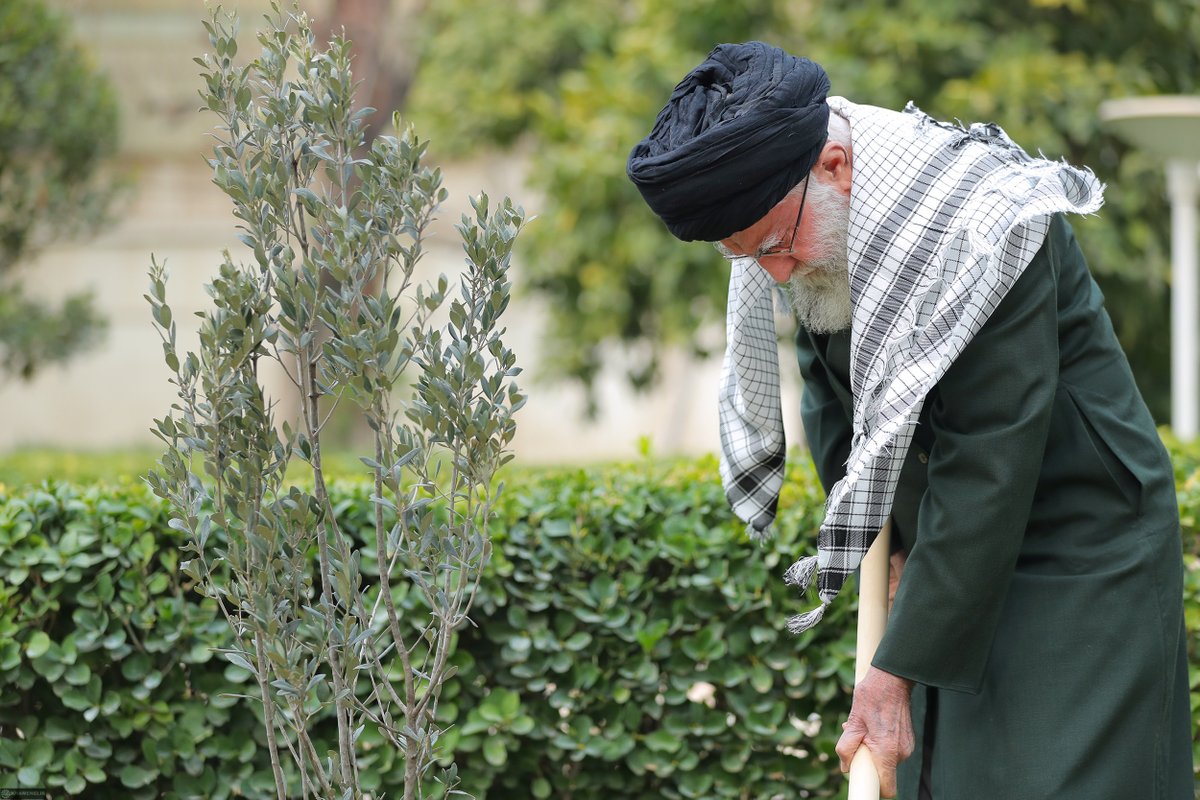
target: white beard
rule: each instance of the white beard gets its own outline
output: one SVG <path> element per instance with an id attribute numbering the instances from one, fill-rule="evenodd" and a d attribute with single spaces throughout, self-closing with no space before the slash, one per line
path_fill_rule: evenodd
<path id="1" fill-rule="evenodd" d="M 812 270 L 806 277 L 794 272 L 787 284 L 788 294 L 801 326 L 812 333 L 829 334 L 849 329 L 852 317 L 847 248 L 848 238 L 849 198 L 830 186 L 810 179 L 807 202 L 815 215 L 811 233 L 815 243 L 819 243 L 815 257 L 803 262 L 803 266 Z"/>

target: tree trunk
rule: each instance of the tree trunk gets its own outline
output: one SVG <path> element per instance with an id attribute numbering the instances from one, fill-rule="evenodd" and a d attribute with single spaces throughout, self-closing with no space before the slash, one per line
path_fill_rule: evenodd
<path id="1" fill-rule="evenodd" d="M 334 0 L 329 29 L 331 37 L 342 32 L 353 43 L 352 68 L 355 79 L 361 83 L 358 96 L 362 104 L 377 109 L 368 119 L 365 146 L 369 147 L 371 139 L 388 125 L 393 111 L 402 107 L 413 81 L 418 61 L 417 44 L 418 22 L 427 0 Z"/>

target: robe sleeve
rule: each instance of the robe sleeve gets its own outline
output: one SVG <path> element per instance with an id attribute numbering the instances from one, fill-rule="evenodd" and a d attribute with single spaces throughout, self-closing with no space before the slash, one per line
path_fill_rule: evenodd
<path id="1" fill-rule="evenodd" d="M 816 343 L 810 334 L 801 329 L 796 338 L 798 361 L 803 380 L 801 411 L 803 427 L 817 472 L 827 494 L 836 483 L 844 477 L 852 439 L 851 425 L 844 407 L 832 388 L 827 370 L 817 356 Z"/>
<path id="2" fill-rule="evenodd" d="M 928 455 L 928 485 L 919 507 L 916 536 L 881 644 L 872 665 L 927 686 L 978 693 L 992 642 L 1018 558 L 1041 469 L 1058 380 L 1056 265 L 1052 263 L 1051 234 L 1021 277 L 927 399 L 933 444 Z"/>

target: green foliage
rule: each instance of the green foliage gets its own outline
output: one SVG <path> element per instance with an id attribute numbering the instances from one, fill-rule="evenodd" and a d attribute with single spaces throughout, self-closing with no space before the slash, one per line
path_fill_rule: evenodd
<path id="1" fill-rule="evenodd" d="M 62 484 L 0 497 L 0 768 L 6 787 L 43 786 L 56 795 L 103 797 L 228 797 L 241 792 L 252 793 L 257 769 L 254 714 L 225 693 L 240 691 L 240 679 L 214 659 L 210 646 L 224 641 L 228 634 L 213 602 L 199 598 L 179 569 L 179 534 L 167 528 L 167 513 L 143 486 L 80 490 Z"/>
<path id="2" fill-rule="evenodd" d="M 813 549 L 824 496 L 810 468 L 790 466 L 780 529 L 792 533 L 763 547 L 751 545 L 727 508 L 712 459 L 670 464 L 638 463 L 591 469 L 528 473 L 510 482 L 492 524 L 496 553 L 484 574 L 470 625 L 459 630 L 438 715 L 465 789 L 479 798 L 736 798 L 845 796 L 832 749 L 849 708 L 853 666 L 854 591 L 839 600 L 817 628 L 797 638 L 786 632 L 787 616 L 812 605 L 783 584 L 780 573 L 795 555 Z M 45 785 L 62 795 L 97 798 L 272 797 L 274 789 L 259 707 L 237 698 L 251 691 L 252 674 L 212 653 L 230 645 L 231 635 L 213 600 L 200 595 L 178 564 L 187 537 L 169 525 L 168 511 L 144 487 L 130 484 L 106 489 L 53 486 L 0 495 L 0 771 L 8 785 Z M 1177 464 L 1188 568 L 1184 592 L 1194 690 L 1200 690 L 1200 481 L 1197 451 L 1171 448 Z M 360 733 L 362 786 L 395 795 L 403 780 L 403 759 L 372 722 Z M 356 543 L 373 539 L 373 486 L 364 479 L 333 484 L 330 495 L 348 534 Z M 399 584 L 392 594 L 408 625 L 420 625 L 421 592 Z M 336 723 L 326 713 L 312 732 L 321 753 L 336 747 Z M 361 570 L 371 584 L 379 571 L 368 549 Z"/>
<path id="3" fill-rule="evenodd" d="M 551 308 L 549 372 L 591 385 L 612 345 L 619 345 L 631 359 L 634 385 L 653 381 L 662 346 L 684 344 L 704 351 L 696 330 L 723 317 L 727 271 L 709 246 L 677 243 L 646 207 L 624 174 L 627 152 L 646 134 L 675 83 L 718 42 L 759 38 L 821 62 L 831 74 L 834 92 L 859 102 L 898 108 L 910 99 L 937 117 L 997 121 L 1027 149 L 1092 167 L 1110 187 L 1100 216 L 1074 222 L 1131 362 L 1157 419 L 1167 415 L 1167 328 L 1168 218 L 1162 167 L 1114 138 L 1098 121 L 1097 105 L 1110 96 L 1196 91 L 1200 67 L 1200 4 L 1195 0 L 1159 0 L 1138 4 L 1109 0 L 1027 0 L 1006 4 L 972 0 L 796 4 L 763 0 L 750 3 L 619 0 L 590 4 L 521 4 L 548 21 L 534 31 L 513 7 L 460 0 L 438 6 L 413 95 L 413 112 L 434 135 L 464 147 L 506 145 L 523 135 L 529 140 L 532 185 L 544 193 L 546 208 L 524 242 L 531 286 Z M 533 36 L 538 45 L 529 51 L 504 45 Z"/>
<path id="4" fill-rule="evenodd" d="M 440 152 L 458 155 L 485 140 L 508 146 L 535 121 L 541 96 L 553 87 L 562 71 L 577 68 L 584 55 L 598 47 L 606 47 L 620 25 L 620 0 L 602 0 L 592 3 L 562 3 L 546 0 L 510 4 L 503 14 L 495 13 L 476 0 L 448 0 L 431 5 L 420 19 L 423 27 L 437 36 L 438 45 L 428 47 L 422 56 L 426 72 L 444 77 L 447 83 L 423 79 L 413 85 L 410 96 L 418 125 L 431 133 Z M 476 20 L 473 24 L 461 24 L 466 19 Z"/>
<path id="5" fill-rule="evenodd" d="M 26 380 L 32 378 L 39 369 L 50 364 L 60 362 L 93 345 L 107 324 L 94 307 L 91 293 L 84 293 L 68 296 L 57 309 L 25 296 L 22 286 L 9 283 L 0 297 L 0 372 Z"/>
<path id="6" fill-rule="evenodd" d="M 21 287 L 10 278 L 13 266 L 48 243 L 95 229 L 103 222 L 116 188 L 112 178 L 103 174 L 102 166 L 113 153 L 117 142 L 117 108 L 111 84 L 96 72 L 84 52 L 70 40 L 67 20 L 47 10 L 41 0 L 3 0 L 0 4 L 0 150 L 0 281 L 0 372 L 29 379 L 40 366 L 62 360 L 89 344 L 103 326 L 87 294 L 68 297 L 60 308 L 50 308 L 25 296 Z"/>

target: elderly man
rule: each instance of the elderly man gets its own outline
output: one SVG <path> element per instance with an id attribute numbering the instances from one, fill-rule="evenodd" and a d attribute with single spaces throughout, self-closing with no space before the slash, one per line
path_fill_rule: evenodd
<path id="1" fill-rule="evenodd" d="M 652 209 L 679 239 L 712 241 L 732 262 L 727 355 L 721 389 L 722 475 L 730 501 L 755 536 L 764 535 L 774 518 L 784 459 L 772 302 L 775 285 L 785 284 L 800 323 L 797 344 L 805 384 L 801 413 L 819 475 L 829 495 L 817 556 L 799 559 L 784 578 L 804 589 L 816 573 L 821 605 L 793 619 L 793 631 L 815 626 L 890 514 L 904 570 L 886 630 L 868 675 L 858 686 L 837 752 L 844 768 L 861 743 L 870 747 L 886 796 L 948 800 L 1193 800 L 1193 781 L 1179 525 L 1172 470 L 1064 214 L 1097 211 L 1103 189 L 1089 171 L 1029 156 L 994 125 L 956 126 L 938 122 L 910 106 L 903 114 L 826 96 L 830 82 L 820 66 L 761 43 L 719 46 L 677 86 L 649 136 L 633 149 L 627 171 Z"/>

